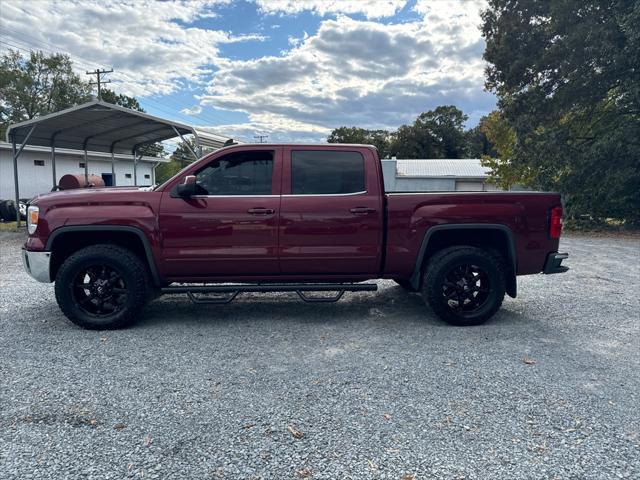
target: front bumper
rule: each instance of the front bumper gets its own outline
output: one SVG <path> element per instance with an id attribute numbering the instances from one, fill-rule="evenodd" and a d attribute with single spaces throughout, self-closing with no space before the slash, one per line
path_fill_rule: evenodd
<path id="1" fill-rule="evenodd" d="M 561 265 L 562 261 L 568 258 L 569 254 L 567 253 L 563 253 L 553 252 L 548 255 L 544 266 L 543 273 L 548 274 L 562 273 L 567 271 L 570 267 L 563 266 Z"/>
<path id="2" fill-rule="evenodd" d="M 51 283 L 50 272 L 50 262 L 51 252 L 41 251 L 43 252 L 29 251 L 23 248 L 22 251 L 22 258 L 24 267 L 27 273 L 36 280 L 43 283 Z"/>

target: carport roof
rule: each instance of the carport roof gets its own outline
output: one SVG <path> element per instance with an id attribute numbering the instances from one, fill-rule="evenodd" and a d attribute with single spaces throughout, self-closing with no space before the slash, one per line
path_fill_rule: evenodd
<path id="1" fill-rule="evenodd" d="M 171 121 L 101 101 L 95 100 L 71 108 L 23 122 L 11 125 L 7 132 L 7 141 L 22 144 L 26 138 L 29 145 L 97 151 L 101 152 L 130 153 L 138 146 L 168 139 L 181 135 L 194 134 L 199 144 L 219 148 L 233 141 L 229 138 L 197 130 L 191 126 Z M 34 126 L 33 133 L 28 134 Z"/>
<path id="2" fill-rule="evenodd" d="M 439 178 L 444 177 L 467 178 L 476 178 L 483 179 L 488 177 L 491 169 L 487 167 L 482 166 L 480 159 L 396 159 L 396 165 L 397 176 L 402 177 Z"/>

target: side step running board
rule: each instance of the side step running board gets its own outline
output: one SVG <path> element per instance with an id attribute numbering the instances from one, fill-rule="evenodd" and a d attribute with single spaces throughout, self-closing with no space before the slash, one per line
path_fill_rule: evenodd
<path id="1" fill-rule="evenodd" d="M 348 291 L 377 291 L 377 284 L 369 283 L 320 283 L 316 284 L 304 283 L 302 284 L 225 284 L 169 286 L 161 289 L 161 293 L 168 294 L 186 293 L 194 303 L 221 304 L 229 303 L 235 299 L 239 293 L 295 292 L 304 302 L 336 302 Z M 311 297 L 306 294 L 310 292 L 337 292 L 333 297 Z M 227 296 L 210 298 L 198 297 L 194 294 L 212 294 L 228 294 Z"/>

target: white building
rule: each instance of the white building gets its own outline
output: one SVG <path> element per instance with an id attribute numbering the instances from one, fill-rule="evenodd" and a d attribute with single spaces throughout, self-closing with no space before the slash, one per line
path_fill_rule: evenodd
<path id="1" fill-rule="evenodd" d="M 480 159 L 391 159 L 382 161 L 385 190 L 389 192 L 398 191 L 494 191 L 499 189 L 488 181 L 490 169 L 481 165 Z"/>
<path id="2" fill-rule="evenodd" d="M 54 181 L 52 172 L 51 151 L 48 147 L 26 145 L 19 158 L 18 165 L 20 198 L 30 198 L 38 194 L 51 191 Z M 11 143 L 0 142 L 0 200 L 15 199 L 14 176 Z M 56 175 L 55 184 L 57 185 L 61 177 L 67 174 L 85 174 L 85 168 L 84 151 L 60 148 L 56 152 Z M 108 153 L 88 151 L 87 155 L 88 163 L 88 173 L 102 177 L 108 187 L 113 185 L 111 155 Z M 169 162 L 167 158 L 143 156 L 137 163 L 137 186 L 147 186 L 155 183 L 155 167 L 160 163 Z M 133 155 L 115 154 L 115 185 L 120 186 L 134 185 Z"/>

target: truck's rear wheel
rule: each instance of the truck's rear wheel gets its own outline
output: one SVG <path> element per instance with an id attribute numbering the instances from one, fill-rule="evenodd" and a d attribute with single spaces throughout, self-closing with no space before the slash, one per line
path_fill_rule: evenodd
<path id="1" fill-rule="evenodd" d="M 65 260 L 58 271 L 55 280 L 55 292 L 57 301 L 65 316 L 74 323 L 84 328 L 97 330 L 127 327 L 134 322 L 147 301 L 148 280 L 145 267 L 141 260 L 129 250 L 118 246 L 102 244 L 90 246 L 77 251 Z"/>
<path id="2" fill-rule="evenodd" d="M 462 326 L 479 325 L 492 317 L 501 306 L 505 292 L 505 264 L 502 256 L 495 252 L 474 247 L 460 246 L 445 249 L 435 254 L 430 260 L 425 271 L 422 289 L 423 298 L 440 318 L 453 325 Z"/>

